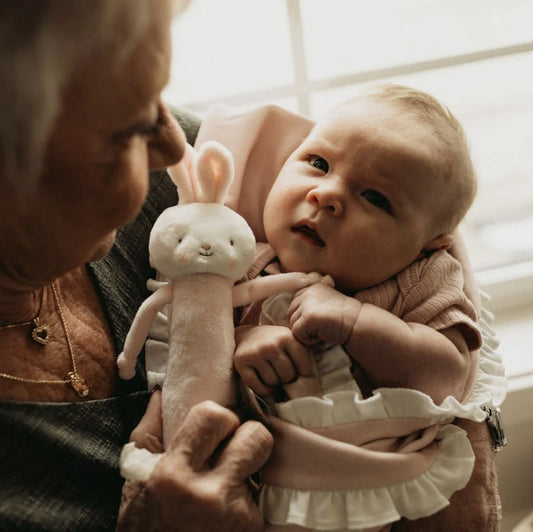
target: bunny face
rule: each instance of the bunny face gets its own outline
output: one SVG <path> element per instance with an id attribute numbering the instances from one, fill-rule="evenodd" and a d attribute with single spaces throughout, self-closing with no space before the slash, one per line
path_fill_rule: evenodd
<path id="1" fill-rule="evenodd" d="M 250 228 L 243 218 L 228 207 L 214 203 L 191 203 L 169 208 L 162 213 L 156 221 L 151 232 L 149 247 L 151 265 L 171 280 L 183 275 L 197 273 L 215 273 L 236 281 L 245 275 L 252 261 L 255 251 L 255 238 Z"/>

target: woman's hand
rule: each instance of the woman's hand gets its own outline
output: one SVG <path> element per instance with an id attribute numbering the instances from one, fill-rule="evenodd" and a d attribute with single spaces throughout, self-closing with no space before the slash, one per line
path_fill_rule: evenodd
<path id="1" fill-rule="evenodd" d="M 148 480 L 144 483 L 129 481 L 124 488 L 117 530 L 138 531 L 160 530 L 171 531 L 263 531 L 263 519 L 253 500 L 247 481 L 249 475 L 260 469 L 270 454 L 273 442 L 272 436 L 262 424 L 250 420 L 241 425 L 236 414 L 212 402 L 204 402 L 192 408 L 176 435 L 157 464 Z M 154 392 L 146 413 L 139 425 L 131 435 L 138 446 L 148 446 L 152 451 L 161 448 L 162 435 L 161 424 L 161 392 Z"/>

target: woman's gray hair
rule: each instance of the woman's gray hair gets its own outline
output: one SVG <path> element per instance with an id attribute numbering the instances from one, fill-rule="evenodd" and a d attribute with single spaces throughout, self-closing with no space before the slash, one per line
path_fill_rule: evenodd
<path id="1" fill-rule="evenodd" d="M 0 0 L 0 175 L 12 181 L 21 190 L 30 188 L 37 180 L 40 174 L 47 142 L 61 103 L 63 89 L 79 64 L 94 51 L 100 49 L 117 38 L 116 33 L 120 26 L 120 52 L 117 61 L 131 50 L 145 30 L 157 7 L 150 0 Z M 176 2 L 176 10 L 181 10 L 183 2 Z"/>

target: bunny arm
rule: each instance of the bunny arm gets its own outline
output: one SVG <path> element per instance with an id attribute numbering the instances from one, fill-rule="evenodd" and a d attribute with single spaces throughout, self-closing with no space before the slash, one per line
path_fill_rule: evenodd
<path id="1" fill-rule="evenodd" d="M 238 285 L 234 286 L 233 291 L 233 306 L 236 307 L 247 305 L 253 302 L 262 300 L 272 295 L 287 291 L 294 292 L 318 282 L 324 282 L 328 277 L 315 272 L 311 273 L 289 272 L 257 278 Z"/>
<path id="2" fill-rule="evenodd" d="M 135 316 L 126 338 L 123 352 L 118 356 L 117 363 L 120 377 L 123 379 L 131 379 L 135 374 L 135 368 L 137 357 L 143 346 L 148 335 L 151 326 L 160 308 L 172 300 L 172 285 L 168 284 L 163 286 L 145 300 L 139 308 Z"/>

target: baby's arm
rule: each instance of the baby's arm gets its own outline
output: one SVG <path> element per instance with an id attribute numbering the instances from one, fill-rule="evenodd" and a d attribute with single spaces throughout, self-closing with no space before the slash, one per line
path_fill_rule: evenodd
<path id="1" fill-rule="evenodd" d="M 321 395 L 318 381 L 315 377 L 313 360 L 308 348 L 295 339 L 290 329 L 283 326 L 265 325 L 237 327 L 235 332 L 236 346 L 234 361 L 235 368 L 244 382 L 257 394 L 263 396 L 269 395 L 276 386 L 293 382 L 298 377 L 309 378 L 307 382 L 306 395 Z M 316 383 L 310 387 L 309 383 Z"/>
<path id="2" fill-rule="evenodd" d="M 405 322 L 387 311 L 371 304 L 364 304 L 325 285 L 316 284 L 297 293 L 288 310 L 292 332 L 296 338 L 306 345 L 327 344 L 340 344 L 357 363 L 376 386 L 413 388 L 428 393 L 438 405 L 449 394 L 459 399 L 463 398 L 470 366 L 470 358 L 467 344 L 458 326 L 439 332 L 425 325 Z"/>

